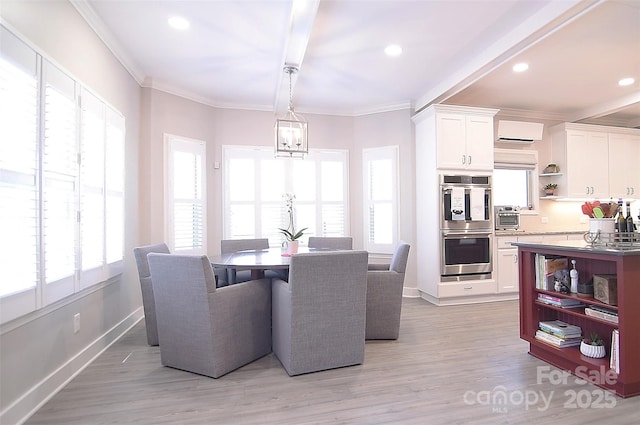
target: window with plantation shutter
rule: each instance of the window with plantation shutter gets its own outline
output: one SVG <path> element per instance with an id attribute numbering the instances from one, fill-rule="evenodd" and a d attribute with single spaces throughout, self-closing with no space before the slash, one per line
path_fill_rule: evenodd
<path id="1" fill-rule="evenodd" d="M 55 301 L 74 292 L 74 281 L 76 266 L 77 187 L 78 179 L 77 101 L 75 81 L 47 61 L 43 61 L 44 77 L 44 143 L 42 173 L 44 268 L 45 287 L 44 292 L 45 304 Z"/>
<path id="2" fill-rule="evenodd" d="M 166 224 L 167 243 L 172 252 L 198 254 L 206 254 L 206 181 L 205 168 L 206 153 L 205 142 L 169 135 L 165 135 L 167 158 L 167 182 L 166 189 L 167 193 Z"/>
<path id="3" fill-rule="evenodd" d="M 106 281 L 122 272 L 124 222 L 124 155 L 125 123 L 123 117 L 78 82 L 70 75 L 44 58 L 0 24 L 0 167 L 0 324 L 61 300 L 83 289 Z"/>
<path id="4" fill-rule="evenodd" d="M 268 237 L 271 246 L 280 246 L 284 239 L 278 229 L 287 227 L 289 218 L 284 205 L 283 194 L 290 193 L 295 195 L 294 209 L 295 230 L 307 228 L 301 241 L 305 243 L 309 236 L 341 236 L 348 235 L 347 186 L 347 152 L 338 150 L 310 150 L 309 155 L 303 160 L 293 160 L 285 158 L 274 158 L 272 148 L 256 147 L 238 147 L 224 146 L 223 151 L 224 173 L 224 228 L 223 235 L 225 239 Z"/>
<path id="5" fill-rule="evenodd" d="M 0 28 L 1 49 L 0 66 L 0 234 L 2 238 L 0 245 L 0 296 L 9 296 L 17 301 L 11 305 L 4 302 L 0 305 L 3 321 L 8 310 L 12 310 L 11 315 L 17 315 L 34 309 L 36 304 L 36 287 L 38 280 L 38 190 L 37 186 L 38 164 L 38 82 L 36 54 L 6 30 Z"/>
<path id="6" fill-rule="evenodd" d="M 370 252 L 391 254 L 398 240 L 398 146 L 393 146 L 379 148 L 367 149 L 363 150 L 364 216 L 365 248 Z"/>
<path id="7" fill-rule="evenodd" d="M 105 248 L 106 262 L 109 265 L 122 261 L 124 256 L 124 191 L 125 183 L 124 178 L 125 174 L 124 165 L 124 142 L 125 130 L 124 117 L 111 109 L 107 109 L 106 113 L 105 156 L 105 186 L 106 194 L 105 198 L 106 232 Z"/>
<path id="8" fill-rule="evenodd" d="M 80 186 L 80 216 L 81 262 L 82 278 L 84 279 L 84 272 L 103 266 L 104 239 L 105 231 L 104 220 L 105 202 L 104 198 L 105 178 L 105 112 L 102 104 L 93 94 L 83 90 L 81 102 L 81 137 Z"/>

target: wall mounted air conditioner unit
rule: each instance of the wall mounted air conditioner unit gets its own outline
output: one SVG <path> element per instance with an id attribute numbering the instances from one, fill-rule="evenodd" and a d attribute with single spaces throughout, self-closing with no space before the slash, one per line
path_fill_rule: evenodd
<path id="1" fill-rule="evenodd" d="M 497 142 L 508 143 L 516 143 L 520 144 L 525 143 L 533 143 L 533 141 L 540 140 L 542 139 L 543 127 L 542 123 L 500 120 L 498 123 Z"/>

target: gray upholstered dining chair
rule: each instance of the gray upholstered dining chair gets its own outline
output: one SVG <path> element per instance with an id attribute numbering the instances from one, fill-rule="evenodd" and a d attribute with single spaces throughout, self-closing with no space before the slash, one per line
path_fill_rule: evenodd
<path id="1" fill-rule="evenodd" d="M 404 280 L 410 246 L 404 242 L 400 242 L 393 254 L 390 264 L 368 264 L 367 283 L 366 330 L 366 339 L 397 339 L 399 334 Z"/>
<path id="2" fill-rule="evenodd" d="M 170 251 L 165 243 L 156 244 L 138 247 L 134 248 L 134 254 L 137 266 L 142 295 L 143 307 L 145 319 L 147 342 L 150 346 L 158 346 L 158 338 L 154 296 L 147 256 L 151 252 L 160 253 L 169 253 Z"/>
<path id="3" fill-rule="evenodd" d="M 288 282 L 278 279 L 272 281 L 272 311 L 273 352 L 290 376 L 346 366 L 361 364 L 364 360 L 367 263 L 368 255 L 367 251 L 337 251 L 299 254 L 291 256 Z"/>
<path id="4" fill-rule="evenodd" d="M 257 238 L 253 239 L 225 239 L 221 240 L 221 253 L 224 254 L 247 250 L 260 250 L 269 248 L 269 242 L 268 238 Z M 227 268 L 226 273 L 218 273 L 218 277 L 221 281 L 217 286 L 224 286 L 227 284 L 232 284 L 251 280 L 251 270 L 245 270 L 233 268 Z M 277 277 L 277 274 L 269 271 L 265 271 L 265 277 L 270 278 Z"/>
<path id="5" fill-rule="evenodd" d="M 154 289 L 161 361 L 163 365 L 199 374 L 218 378 L 271 352 L 271 281 L 267 279 L 256 280 L 220 288 L 216 288 L 214 272 L 207 256 L 150 253 L 148 257 Z"/>
<path id="6" fill-rule="evenodd" d="M 352 237 L 318 237 L 310 236 L 308 240 L 308 247 L 318 249 L 332 249 L 351 250 L 353 246 L 353 241 Z"/>

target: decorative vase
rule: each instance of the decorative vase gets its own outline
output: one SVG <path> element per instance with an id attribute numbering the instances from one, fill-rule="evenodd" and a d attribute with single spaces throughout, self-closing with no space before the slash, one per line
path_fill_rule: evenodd
<path id="1" fill-rule="evenodd" d="M 594 345 L 588 344 L 582 341 L 580 345 L 580 352 L 584 355 L 588 357 L 595 358 L 600 358 L 605 357 L 606 353 L 604 345 Z"/>
<path id="2" fill-rule="evenodd" d="M 299 244 L 299 240 L 294 240 L 296 241 L 287 241 L 286 250 L 286 254 L 291 255 L 298 253 Z"/>
<path id="3" fill-rule="evenodd" d="M 553 196 L 555 192 L 555 189 L 545 189 L 545 195 L 548 196 Z"/>

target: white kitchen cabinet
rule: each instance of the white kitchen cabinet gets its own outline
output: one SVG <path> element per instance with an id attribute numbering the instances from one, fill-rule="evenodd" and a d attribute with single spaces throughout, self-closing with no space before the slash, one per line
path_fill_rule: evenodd
<path id="1" fill-rule="evenodd" d="M 452 107 L 436 108 L 436 123 L 437 165 L 438 169 L 454 169 L 488 171 L 493 171 L 493 137 L 494 131 L 493 116 L 496 112 L 491 112 L 487 114 L 475 114 L 467 112 L 449 112 Z"/>
<path id="2" fill-rule="evenodd" d="M 518 252 L 517 248 L 511 245 L 511 242 L 516 242 L 518 238 L 509 236 L 497 237 L 496 273 L 497 289 L 499 293 L 518 292 L 519 286 Z"/>
<path id="3" fill-rule="evenodd" d="M 558 131 L 553 132 L 553 139 L 552 156 L 563 172 L 558 183 L 557 195 L 562 197 L 581 198 L 607 198 L 609 194 L 608 155 L 608 133 L 574 129 L 563 123 Z"/>
<path id="4" fill-rule="evenodd" d="M 640 198 L 640 170 L 637 163 L 640 158 L 640 131 L 635 129 L 567 123 L 552 127 L 552 158 L 560 167 L 563 174 L 558 182 L 557 196 L 561 197 L 595 199 Z"/>
<path id="5" fill-rule="evenodd" d="M 640 136 L 635 136 L 628 134 L 623 134 L 609 133 L 608 138 L 608 142 L 609 154 L 608 159 L 610 196 L 615 199 L 620 198 L 640 198 Z"/>
<path id="6" fill-rule="evenodd" d="M 445 174 L 490 175 L 493 171 L 493 118 L 499 110 L 448 105 L 431 105 L 411 117 L 415 124 L 415 200 L 417 217 L 415 246 L 417 287 L 422 298 L 437 305 L 462 304 L 513 298 L 512 294 L 498 295 L 495 278 L 488 279 L 461 281 L 449 281 L 440 275 L 440 263 L 442 247 L 441 222 L 438 209 L 442 202 L 442 196 L 440 190 L 440 175 Z"/>

